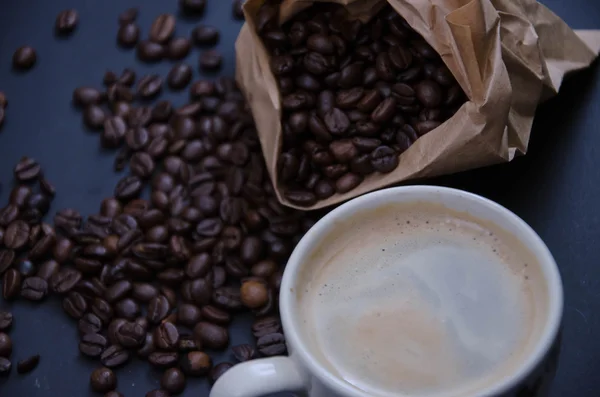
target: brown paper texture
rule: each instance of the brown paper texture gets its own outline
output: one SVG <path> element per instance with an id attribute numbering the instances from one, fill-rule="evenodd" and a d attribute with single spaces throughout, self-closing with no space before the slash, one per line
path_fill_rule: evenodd
<path id="1" fill-rule="evenodd" d="M 345 194 L 337 194 L 310 207 L 298 207 L 285 199 L 277 177 L 277 161 L 281 145 L 281 101 L 276 80 L 270 70 L 268 53 L 257 34 L 254 19 L 264 0 L 248 0 L 244 6 L 246 21 L 236 42 L 236 79 L 252 110 L 268 169 L 281 202 L 291 207 L 308 210 L 335 204 L 374 190 L 406 180 L 450 173 L 512 160 L 517 155 L 526 153 L 535 111 L 539 103 L 557 93 L 566 74 L 587 67 L 595 58 L 600 47 L 600 31 L 574 31 L 549 9 L 534 0 L 430 0 L 422 2 L 411 0 L 386 0 L 390 5 L 438 52 L 468 97 L 468 101 L 451 118 L 434 130 L 421 137 L 399 157 L 399 166 L 389 174 L 371 174 L 355 189 Z M 368 20 L 385 5 L 385 0 L 333 0 L 345 6 L 354 19 Z M 280 24 L 313 4 L 313 0 L 284 0 L 280 7 Z"/>

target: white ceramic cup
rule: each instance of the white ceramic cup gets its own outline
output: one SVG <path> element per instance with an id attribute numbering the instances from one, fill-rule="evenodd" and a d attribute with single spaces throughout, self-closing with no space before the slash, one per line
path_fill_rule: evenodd
<path id="1" fill-rule="evenodd" d="M 219 378 L 211 390 L 210 397 L 258 397 L 282 391 L 289 391 L 312 397 L 369 397 L 368 393 L 361 391 L 330 372 L 311 354 L 298 331 L 301 321 L 294 290 L 303 286 L 297 284 L 299 272 L 306 263 L 306 257 L 318 246 L 325 236 L 335 231 L 336 220 L 348 219 L 366 210 L 370 210 L 393 203 L 429 202 L 442 205 L 450 209 L 463 212 L 480 219 L 491 222 L 515 236 L 534 254 L 540 265 L 550 300 L 547 304 L 548 312 L 545 326 L 531 354 L 511 373 L 485 389 L 462 397 L 480 397 L 537 396 L 542 382 L 543 373 L 548 371 L 548 363 L 552 347 L 557 346 L 563 307 L 563 290 L 557 266 L 549 250 L 537 234 L 520 218 L 502 206 L 482 197 L 466 192 L 448 188 L 429 186 L 407 186 L 381 190 L 354 199 L 333 210 L 308 231 L 293 252 L 287 264 L 281 284 L 279 303 L 282 322 L 290 357 L 278 357 L 259 359 L 236 365 Z M 528 394 L 522 394 L 525 389 Z"/>

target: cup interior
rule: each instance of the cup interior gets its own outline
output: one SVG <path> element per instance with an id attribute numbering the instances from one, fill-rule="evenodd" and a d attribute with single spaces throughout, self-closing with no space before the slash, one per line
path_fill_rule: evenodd
<path id="1" fill-rule="evenodd" d="M 347 220 L 369 211 L 395 204 L 410 203 L 430 203 L 443 206 L 451 211 L 463 213 L 483 222 L 488 222 L 503 230 L 520 242 L 533 254 L 539 264 L 542 276 L 540 282 L 544 283 L 547 291 L 547 302 L 543 302 L 547 315 L 528 356 L 511 372 L 485 389 L 460 397 L 484 397 L 497 395 L 509 389 L 523 380 L 544 357 L 555 339 L 560 325 L 563 303 L 563 291 L 557 266 L 549 250 L 537 234 L 520 218 L 505 208 L 487 199 L 467 192 L 448 188 L 428 186 L 409 186 L 386 189 L 365 195 L 348 202 L 333 210 L 318 222 L 304 237 L 296 247 L 288 262 L 282 281 L 280 293 L 280 310 L 289 350 L 291 354 L 298 357 L 312 374 L 341 396 L 365 397 L 369 394 L 354 387 L 339 377 L 325 365 L 319 357 L 319 352 L 312 351 L 308 346 L 305 332 L 301 331 L 303 326 L 299 308 L 298 291 L 302 291 L 304 280 L 302 273 L 311 254 L 323 244 L 321 243 L 341 229 Z M 435 394 L 441 397 L 445 395 Z"/>

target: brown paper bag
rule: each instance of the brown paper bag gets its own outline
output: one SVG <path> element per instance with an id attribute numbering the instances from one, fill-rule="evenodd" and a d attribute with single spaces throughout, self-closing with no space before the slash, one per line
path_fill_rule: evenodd
<path id="1" fill-rule="evenodd" d="M 534 0 L 430 0 L 425 2 L 410 0 L 386 0 L 390 5 L 437 51 L 468 97 L 468 101 L 451 118 L 434 130 L 421 137 L 401 155 L 398 167 L 389 174 L 371 174 L 355 189 L 345 194 L 337 194 L 308 208 L 299 207 L 284 199 L 277 177 L 277 162 L 282 141 L 281 102 L 276 80 L 270 69 L 268 53 L 257 34 L 254 19 L 264 0 L 248 0 L 244 6 L 246 21 L 236 42 L 237 67 L 236 79 L 252 110 L 269 172 L 280 201 L 289 206 L 301 209 L 315 209 L 334 204 L 389 185 L 410 179 L 450 173 L 512 160 L 516 155 L 526 153 L 536 107 L 543 100 L 557 93 L 565 74 L 588 66 L 595 58 L 600 47 L 600 31 L 575 32 L 555 14 Z M 333 0 L 345 6 L 352 17 L 367 21 L 385 5 L 385 0 Z M 284 0 L 280 7 L 280 24 L 313 4 L 313 0 Z"/>

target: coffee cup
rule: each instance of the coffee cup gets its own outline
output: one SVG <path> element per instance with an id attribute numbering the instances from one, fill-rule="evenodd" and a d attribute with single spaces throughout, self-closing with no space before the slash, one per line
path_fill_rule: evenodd
<path id="1" fill-rule="evenodd" d="M 258 397 L 282 391 L 294 392 L 311 397 L 508 397 L 537 396 L 546 391 L 555 367 L 563 305 L 563 292 L 559 272 L 551 253 L 537 234 L 521 219 L 505 208 L 485 198 L 459 190 L 429 186 L 409 186 L 385 189 L 356 198 L 331 211 L 310 229 L 296 247 L 287 264 L 281 284 L 279 305 L 289 356 L 258 359 L 236 365 L 218 379 L 211 391 L 210 397 Z"/>

